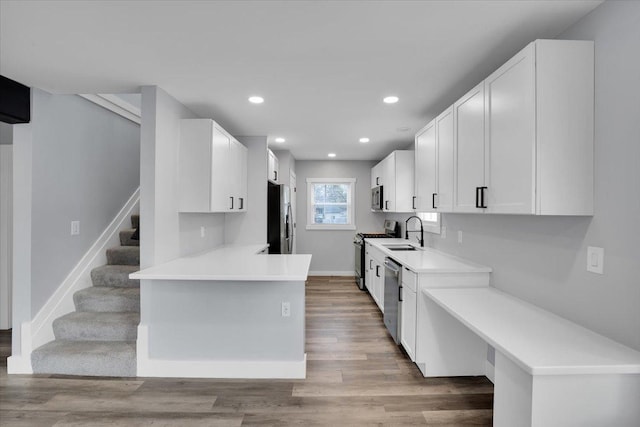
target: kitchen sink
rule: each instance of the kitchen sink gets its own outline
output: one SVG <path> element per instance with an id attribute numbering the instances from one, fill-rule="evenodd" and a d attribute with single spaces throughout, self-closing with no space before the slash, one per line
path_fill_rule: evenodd
<path id="1" fill-rule="evenodd" d="M 383 245 L 383 246 L 392 251 L 413 251 L 420 250 L 414 246 L 410 245 Z"/>

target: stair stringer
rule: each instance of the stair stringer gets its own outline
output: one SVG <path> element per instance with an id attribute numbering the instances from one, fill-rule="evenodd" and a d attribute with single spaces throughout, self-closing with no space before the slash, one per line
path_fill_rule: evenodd
<path id="1" fill-rule="evenodd" d="M 115 217 L 61 284 L 54 293 L 34 317 L 31 323 L 31 351 L 55 339 L 52 326 L 54 320 L 64 315 L 75 311 L 73 296 L 76 291 L 92 286 L 92 282 L 90 274 L 92 269 L 107 264 L 106 250 L 111 247 L 120 245 L 119 232 L 130 227 L 130 219 L 131 215 L 138 212 L 139 207 L 140 191 L 139 186 Z M 28 355 L 22 355 L 30 359 L 30 350 Z"/>

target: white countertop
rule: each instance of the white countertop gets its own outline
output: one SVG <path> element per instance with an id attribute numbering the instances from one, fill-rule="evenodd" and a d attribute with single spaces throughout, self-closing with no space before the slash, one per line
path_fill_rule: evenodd
<path id="1" fill-rule="evenodd" d="M 492 269 L 452 255 L 427 247 L 421 248 L 410 240 L 395 238 L 376 238 L 364 240 L 368 243 L 383 252 L 385 256 L 392 258 L 404 266 L 417 273 L 461 273 L 468 272 L 481 273 L 483 272 L 490 273 Z M 401 245 L 409 244 L 418 248 L 416 251 L 391 251 L 383 245 Z"/>
<path id="2" fill-rule="evenodd" d="M 209 251 L 190 256 L 179 258 L 172 261 L 154 266 L 131 274 L 130 278 L 134 279 L 157 280 L 206 280 L 215 281 L 219 280 L 232 281 L 306 281 L 311 261 L 311 255 L 296 254 L 290 255 L 280 255 L 258 254 L 268 246 L 264 244 L 254 244 L 256 245 L 226 246 L 213 249 Z"/>
<path id="3" fill-rule="evenodd" d="M 458 288 L 456 289 L 423 289 L 422 292 L 442 307 L 450 314 L 531 375 L 612 374 L 640 373 L 640 352 L 632 349 L 536 306 L 493 288 Z"/>

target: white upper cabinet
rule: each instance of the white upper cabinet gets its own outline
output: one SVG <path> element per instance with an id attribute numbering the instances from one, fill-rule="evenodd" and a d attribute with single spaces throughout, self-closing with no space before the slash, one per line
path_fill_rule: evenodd
<path id="1" fill-rule="evenodd" d="M 489 212 L 498 213 L 512 213 L 535 214 L 535 158 L 536 144 L 535 131 L 536 127 L 535 82 L 535 44 L 530 44 L 485 80 L 487 111 L 486 139 L 488 156 L 486 182 L 486 190 L 480 192 L 480 204 L 486 206 Z"/>
<path id="2" fill-rule="evenodd" d="M 448 152 L 442 152 L 443 141 L 449 141 L 449 109 L 435 120 L 435 138 L 431 133 L 434 125 L 430 124 L 416 135 L 416 188 L 419 212 L 427 207 L 428 189 L 435 185 L 435 205 L 440 212 L 479 212 L 509 214 L 559 215 L 593 215 L 593 173 L 594 47 L 591 41 L 535 40 L 453 105 L 453 162 L 449 161 Z M 453 198 L 450 205 L 442 185 L 449 175 L 453 180 Z M 432 143 L 436 144 L 436 165 L 432 159 Z M 434 185 L 431 176 L 438 176 Z"/>
<path id="3" fill-rule="evenodd" d="M 454 143 L 454 118 L 453 109 L 451 106 L 431 122 L 416 135 L 415 142 L 415 182 L 416 210 L 420 212 L 451 212 L 453 204 L 453 165 Z"/>
<path id="4" fill-rule="evenodd" d="M 382 163 L 378 163 L 377 165 L 372 168 L 371 175 L 371 188 L 374 188 L 378 186 L 383 185 L 383 165 Z"/>
<path id="5" fill-rule="evenodd" d="M 485 80 L 486 123 L 485 132 L 486 161 L 485 166 L 486 192 L 485 203 L 487 212 L 546 215 L 593 215 L 594 45 L 592 41 L 537 40 L 529 45 Z"/>
<path id="6" fill-rule="evenodd" d="M 454 175 L 453 171 L 454 163 L 454 120 L 453 107 L 450 107 L 436 118 L 436 134 L 437 166 L 436 195 L 432 201 L 432 206 L 439 212 L 451 212 L 453 208 L 453 191 L 454 187 L 453 182 Z"/>
<path id="7" fill-rule="evenodd" d="M 417 212 L 430 212 L 434 211 L 433 204 L 433 195 L 437 192 L 436 188 L 437 166 L 436 135 L 436 128 L 435 119 L 416 134 L 415 141 L 415 204 Z"/>
<path id="8" fill-rule="evenodd" d="M 484 81 L 466 94 L 454 104 L 455 141 L 454 164 L 454 195 L 453 212 L 480 212 L 480 192 L 485 185 L 485 110 Z"/>
<path id="9" fill-rule="evenodd" d="M 274 183 L 279 184 L 279 179 L 278 175 L 279 173 L 279 160 L 270 148 L 268 151 L 268 180 Z"/>
<path id="10" fill-rule="evenodd" d="M 231 162 L 230 160 L 231 172 L 231 176 L 235 176 L 239 179 L 234 179 L 231 183 L 232 190 L 230 195 L 232 206 L 231 204 L 232 211 L 241 211 L 243 212 L 247 210 L 247 175 L 248 149 L 243 145 L 234 139 L 230 141 Z"/>
<path id="11" fill-rule="evenodd" d="M 382 185 L 383 189 L 383 211 L 388 212 L 412 212 L 414 208 L 414 152 L 410 150 L 396 150 L 372 168 L 371 173 L 371 182 L 372 188 L 377 186 Z"/>
<path id="12" fill-rule="evenodd" d="M 246 211 L 247 177 L 247 149 L 232 137 L 212 120 L 208 119 L 184 119 L 181 124 L 181 132 L 179 156 L 179 212 L 231 212 Z"/>

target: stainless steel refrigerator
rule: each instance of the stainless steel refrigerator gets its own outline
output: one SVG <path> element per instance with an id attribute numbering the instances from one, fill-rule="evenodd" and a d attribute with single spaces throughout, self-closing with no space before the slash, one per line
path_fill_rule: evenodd
<path id="1" fill-rule="evenodd" d="M 291 254 L 294 234 L 292 211 L 290 201 L 290 191 L 288 186 L 268 183 L 268 212 L 267 237 L 269 245 L 269 254 Z"/>

